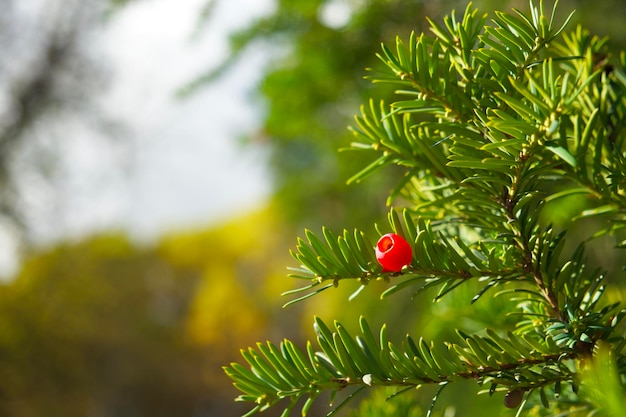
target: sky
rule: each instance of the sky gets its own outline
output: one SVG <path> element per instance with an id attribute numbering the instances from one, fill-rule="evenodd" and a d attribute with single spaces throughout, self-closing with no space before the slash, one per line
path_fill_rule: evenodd
<path id="1" fill-rule="evenodd" d="M 254 130 L 260 121 L 260 101 L 254 98 L 254 86 L 258 80 L 259 68 L 266 64 L 267 57 L 259 52 L 248 57 L 245 65 L 238 65 L 221 80 L 184 99 L 177 98 L 176 91 L 227 57 L 227 33 L 245 25 L 253 17 L 270 12 L 271 2 L 264 0 L 237 0 L 219 1 L 204 29 L 197 33 L 193 31 L 206 0 L 145 0 L 132 3 L 115 16 L 102 35 L 103 51 L 112 75 L 109 90 L 100 100 L 108 116 L 123 123 L 129 143 L 122 145 L 122 166 L 116 166 L 117 153 L 103 158 L 105 151 L 79 134 L 73 144 L 68 171 L 69 187 L 76 192 L 68 192 L 69 213 L 59 233 L 74 235 L 104 228 L 120 226 L 141 238 L 153 238 L 167 231 L 218 221 L 255 206 L 267 198 L 270 189 L 263 149 L 241 145 L 238 139 Z M 109 172 L 112 166 L 117 172 Z"/>
<path id="2" fill-rule="evenodd" d="M 238 64 L 214 85 L 207 86 L 185 99 L 176 97 L 176 91 L 227 57 L 227 34 L 245 26 L 254 18 L 272 12 L 272 0 L 218 0 L 202 30 L 197 31 L 198 17 L 209 0 L 135 0 L 121 10 L 91 39 L 93 51 L 100 59 L 108 79 L 105 89 L 96 99 L 106 119 L 121 127 L 118 132 L 101 133 L 78 115 L 63 121 L 63 146 L 57 164 L 61 174 L 53 189 L 31 193 L 28 201 L 34 209 L 30 216 L 37 241 L 48 243 L 69 238 L 80 238 L 103 230 L 122 229 L 140 241 L 149 242 L 168 232 L 212 225 L 255 208 L 268 199 L 271 191 L 264 148 L 252 145 L 241 146 L 239 138 L 254 131 L 261 121 L 262 110 L 259 98 L 254 96 L 254 88 L 263 67 L 269 63 L 268 54 L 260 50 L 250 51 L 244 64 Z M 14 252 L 9 250 L 10 242 L 0 235 L 0 270 L 15 268 Z"/>

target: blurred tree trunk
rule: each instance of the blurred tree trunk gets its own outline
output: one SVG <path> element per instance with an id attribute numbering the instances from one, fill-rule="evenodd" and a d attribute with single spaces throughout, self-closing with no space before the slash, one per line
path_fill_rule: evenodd
<path id="1" fill-rule="evenodd" d="M 3 58 L 0 62 L 0 227 L 12 229 L 24 242 L 29 242 L 30 226 L 24 214 L 26 203 L 24 194 L 33 191 L 24 189 L 18 183 L 18 178 L 24 174 L 35 175 L 40 183 L 53 188 L 55 160 L 61 148 L 58 140 L 64 136 L 63 125 L 58 122 L 63 116 L 74 113 L 89 114 L 91 118 L 98 113 L 93 97 L 106 82 L 106 69 L 96 58 L 91 41 L 95 32 L 105 23 L 106 14 L 125 2 L 90 0 L 57 0 L 41 2 L 21 2 L 17 0 L 1 0 L 0 5 L 3 11 L 0 21 L 0 53 Z"/>

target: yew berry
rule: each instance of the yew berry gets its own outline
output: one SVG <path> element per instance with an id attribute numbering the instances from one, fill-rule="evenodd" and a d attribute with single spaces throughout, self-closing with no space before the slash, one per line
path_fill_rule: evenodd
<path id="1" fill-rule="evenodd" d="M 510 408 L 517 408 L 521 403 L 523 399 L 524 391 L 520 389 L 516 389 L 511 391 L 510 391 L 505 395 L 504 402 L 505 407 Z"/>
<path id="2" fill-rule="evenodd" d="M 375 249 L 377 260 L 382 267 L 384 272 L 399 272 L 405 266 L 410 264 L 412 260 L 412 252 L 411 245 L 402 237 L 396 234 L 389 233 L 382 236 L 378 241 Z"/>

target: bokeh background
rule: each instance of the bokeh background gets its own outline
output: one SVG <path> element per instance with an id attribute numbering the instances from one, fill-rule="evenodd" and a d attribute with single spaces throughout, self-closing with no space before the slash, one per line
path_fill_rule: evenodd
<path id="1" fill-rule="evenodd" d="M 364 154 L 336 152 L 352 140 L 347 127 L 368 97 L 384 98 L 392 92 L 364 81 L 365 68 L 376 68 L 379 44 L 427 30 L 426 16 L 438 21 L 453 8 L 462 13 L 466 2 L 454 0 L 0 0 L 0 271 L 0 415 L 10 417 L 167 417 L 240 416 L 249 408 L 232 400 L 237 394 L 220 367 L 240 358 L 239 350 L 261 341 L 289 338 L 301 344 L 312 335 L 313 314 L 328 320 L 338 319 L 354 330 L 359 315 L 365 315 L 374 327 L 387 322 L 393 338 L 408 332 L 434 340 L 448 338 L 457 326 L 471 332 L 492 324 L 513 325 L 497 303 L 469 305 L 471 287 L 432 305 L 429 295 L 398 294 L 380 303 L 375 285 L 348 303 L 349 284 L 283 310 L 281 292 L 295 287 L 285 268 L 295 265 L 288 252 L 305 228 L 361 228 L 372 233 L 374 223 L 384 223 L 387 194 L 400 173 L 391 168 L 357 185 L 346 186 L 346 180 L 369 160 Z M 617 52 L 626 47 L 626 3 L 620 0 L 562 1 L 557 13 L 562 20 L 573 8 L 577 10 L 572 26 L 580 23 L 599 35 L 611 35 L 610 46 Z M 462 385 L 446 393 L 450 404 L 435 411 L 435 415 L 450 417 L 503 412 L 501 402 L 475 396 L 475 388 Z M 427 390 L 386 403 L 381 415 L 422 416 L 432 394 Z M 527 11 L 528 2 L 476 0 L 472 3 L 483 11 L 516 8 Z M 376 415 L 372 403 L 384 403 L 384 391 L 344 415 Z M 325 415 L 329 409 L 322 399 L 312 415 Z M 603 258 L 605 265 L 619 264 L 619 260 Z M 280 415 L 280 410 L 270 410 L 263 415 Z"/>

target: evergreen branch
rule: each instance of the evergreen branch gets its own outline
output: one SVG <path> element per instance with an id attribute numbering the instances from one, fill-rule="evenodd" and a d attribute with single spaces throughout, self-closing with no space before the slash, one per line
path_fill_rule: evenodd
<path id="1" fill-rule="evenodd" d="M 578 397 L 579 366 L 607 346 L 620 377 L 626 375 L 625 338 L 615 331 L 626 315 L 619 303 L 607 304 L 603 301 L 606 285 L 603 269 L 588 267 L 583 244 L 566 254 L 566 235 L 545 221 L 545 205 L 573 195 L 587 198 L 585 207 L 573 215 L 574 220 L 604 216 L 612 222 L 589 238 L 626 228 L 626 70 L 626 55 L 619 64 L 608 63 L 606 40 L 593 37 L 579 28 L 570 33 L 563 32 L 572 14 L 557 28 L 554 8 L 550 17 L 531 3 L 530 15 L 498 12 L 489 26 L 469 4 L 461 21 L 452 13 L 439 25 L 431 21 L 432 37 L 412 34 L 407 45 L 398 38 L 393 51 L 383 44 L 380 56 L 388 71 L 370 77 L 375 82 L 391 83 L 400 88 L 396 102 L 370 102 L 356 119 L 352 149 L 375 152 L 376 158 L 348 182 L 358 182 L 385 165 L 406 167 L 406 175 L 391 192 L 389 203 L 398 195 L 413 204 L 401 213 L 391 209 L 388 228 L 377 229 L 382 236 L 388 229 L 410 242 L 412 261 L 398 272 L 385 272 L 377 260 L 373 243 L 359 230 L 336 235 L 324 227 L 320 237 L 307 229 L 291 255 L 302 265 L 291 275 L 308 283 L 285 294 L 305 294 L 285 305 L 311 297 L 348 279 L 361 284 L 350 298 L 356 297 L 373 279 L 390 282 L 382 297 L 410 287 L 437 288 L 436 300 L 471 280 L 485 282 L 473 302 L 493 288 L 508 284 L 497 295 L 506 294 L 518 303 L 518 310 L 509 313 L 521 316 L 515 331 L 504 335 L 488 329 L 484 335 L 467 335 L 460 331 L 461 342 L 437 345 L 408 337 L 400 344 L 389 343 L 384 325 L 375 339 L 365 319 L 360 319 L 361 334 L 354 337 L 338 322 L 332 328 L 316 318 L 317 352 L 309 341 L 305 353 L 286 340 L 278 346 L 269 343 L 241 352 L 249 368 L 234 363 L 224 369 L 243 394 L 237 399 L 256 403 L 250 415 L 286 400 L 285 416 L 304 398 L 303 416 L 321 392 L 330 391 L 332 396 L 349 386 L 357 389 L 346 401 L 369 386 L 446 385 L 464 379 L 475 379 L 479 385 L 489 384 L 488 393 L 506 389 L 505 406 L 522 410 L 535 396 L 548 407 L 547 391 L 560 396 L 562 383 L 572 383 L 574 400 L 584 404 L 584 396 Z"/>
<path id="2" fill-rule="evenodd" d="M 597 156 L 591 165 L 591 181 L 585 180 L 586 150 L 595 145 L 595 155 L 602 155 L 601 137 L 591 137 L 591 127 L 575 130 L 573 148 L 564 129 L 586 119 L 594 127 L 599 111 L 578 112 L 576 108 L 590 109 L 588 94 L 595 92 L 600 72 L 590 73 L 584 77 L 576 65 L 565 66 L 570 72 L 559 78 L 551 58 L 530 65 L 546 43 L 521 45 L 518 52 L 511 51 L 513 40 L 504 29 L 515 30 L 517 36 L 530 35 L 541 20 L 520 19 L 500 14 L 500 28 L 486 31 L 481 37 L 484 47 L 476 51 L 477 56 L 504 61 L 517 54 L 520 62 L 510 69 L 505 87 L 491 93 L 497 106 L 462 122 L 456 121 L 462 117 L 446 99 L 451 96 L 440 80 L 423 74 L 427 68 L 431 76 L 434 68 L 455 67 L 451 53 L 424 54 L 425 50 L 438 51 L 439 43 L 412 37 L 408 53 L 401 41 L 396 42 L 397 57 L 384 47 L 384 58 L 406 89 L 401 94 L 413 95 L 416 99 L 395 102 L 387 112 L 383 103 L 356 121 L 360 127 L 354 134 L 370 143 L 366 148 L 384 152 L 382 157 L 355 177 L 359 179 L 380 166 L 392 163 L 411 167 L 411 184 L 422 201 L 415 210 L 440 208 L 430 213 L 457 212 L 459 224 L 495 231 L 501 237 L 490 246 L 478 241 L 469 248 L 460 238 L 452 244 L 443 232 L 433 233 L 429 221 L 419 220 L 417 226 L 408 218 L 405 225 L 414 249 L 414 261 L 399 274 L 382 274 L 370 251 L 369 258 L 361 259 L 360 270 L 352 264 L 352 275 L 341 275 L 346 266 L 338 252 L 326 262 L 318 243 L 310 239 L 310 244 L 318 250 L 312 254 L 299 246 L 310 266 L 322 265 L 309 275 L 319 283 L 331 278 L 335 284 L 350 276 L 361 281 L 360 291 L 372 279 L 395 279 L 399 281 L 384 292 L 383 297 L 416 284 L 424 288 L 439 286 L 438 299 L 471 278 L 488 278 L 487 283 L 475 298 L 497 285 L 512 281 L 533 283 L 542 302 L 547 309 L 529 310 L 523 314 L 555 321 L 545 329 L 562 346 L 588 350 L 607 327 L 601 324 L 617 306 L 607 307 L 599 313 L 588 312 L 580 295 L 594 292 L 594 307 L 603 291 L 594 289 L 594 273 L 585 275 L 580 250 L 571 261 L 562 263 L 559 256 L 563 246 L 563 234 L 553 235 L 551 228 L 541 232 L 538 225 L 539 213 L 544 204 L 570 192 L 615 198 L 606 181 L 599 182 L 607 165 Z M 568 177 L 582 186 L 572 191 L 542 194 L 540 185 L 549 177 Z M 437 122 L 421 121 L 411 126 L 414 115 L 431 115 Z M 577 51 L 568 50 L 568 56 L 553 59 L 572 61 L 583 55 Z M 459 77 L 465 83 L 471 83 L 466 70 Z M 450 30 L 459 27 L 454 19 L 446 24 Z M 443 58 L 442 62 L 426 62 L 430 58 Z M 482 169 L 489 174 L 468 174 Z M 480 85 L 492 87 L 500 82 L 490 84 L 483 81 Z M 623 158 L 612 159 L 623 167 Z M 559 162 L 566 162 L 569 169 L 562 169 Z M 333 264 L 336 268 L 334 276 L 328 266 Z M 487 72 L 478 69 L 475 73 L 484 76 Z M 455 191 L 450 188 L 454 183 L 461 187 Z M 573 85 L 568 74 L 576 75 Z M 395 232 L 399 222 L 391 222 Z M 502 73 L 491 72 L 497 79 Z"/>
<path id="3" fill-rule="evenodd" d="M 404 89 L 398 94 L 409 95 L 414 99 L 395 102 L 386 110 L 383 102 L 378 110 L 370 105 L 371 114 L 364 111 L 362 118 L 357 118 L 356 136 L 369 144 L 353 144 L 354 149 L 370 149 L 383 154 L 348 182 L 358 181 L 375 170 L 392 163 L 409 167 L 412 172 L 405 178 L 419 179 L 421 188 L 450 184 L 479 185 L 470 171 L 489 170 L 492 194 L 515 173 L 515 168 L 530 157 L 537 166 L 558 166 L 557 161 L 564 161 L 575 169 L 584 164 L 585 154 L 569 147 L 563 127 L 568 125 L 568 118 L 577 116 L 576 106 L 588 106 L 587 92 L 593 91 L 599 71 L 584 78 L 577 66 L 565 66 L 565 77 L 553 65 L 554 60 L 573 60 L 590 54 L 573 47 L 564 50 L 567 56 L 547 55 L 548 42 L 556 42 L 564 27 L 553 29 L 554 15 L 548 20 L 512 16 L 502 13 L 497 14 L 497 28 L 486 27 L 483 34 L 474 28 L 476 11 L 468 7 L 462 24 L 453 17 L 445 21 L 450 35 L 443 35 L 443 29 L 432 23 L 435 39 L 411 36 L 409 49 L 400 40 L 396 41 L 396 55 L 384 46 L 382 58 L 392 70 L 392 75 L 383 79 L 373 77 L 375 81 L 393 82 L 399 80 Z M 438 77 L 433 71 L 456 68 L 451 62 L 452 50 L 457 51 L 456 57 L 476 55 L 478 61 L 457 68 L 456 74 L 441 73 Z M 506 74 L 493 71 L 493 62 L 516 62 L 515 69 Z M 465 43 L 467 50 L 458 51 L 463 30 L 473 34 L 473 41 Z M 529 66 L 530 58 L 541 52 L 547 54 L 541 61 L 540 71 L 534 71 L 536 62 Z M 598 181 L 597 171 L 605 165 L 598 161 L 593 164 L 595 171 L 590 177 Z M 539 178 L 546 173 L 540 169 L 527 171 Z M 460 116 L 463 105 L 473 110 L 465 116 Z M 569 74 L 575 75 L 576 85 L 571 85 Z M 543 16 L 543 11 L 533 8 L 534 15 Z M 458 106 L 448 101 L 455 97 Z M 516 58 L 515 48 L 522 48 Z M 487 177 L 482 175 L 483 188 Z M 436 123 L 425 119 L 432 116 Z M 393 195 L 401 194 L 397 188 Z"/>
<path id="4" fill-rule="evenodd" d="M 549 338 L 541 339 L 529 335 L 517 336 L 510 332 L 504 337 L 489 329 L 486 336 L 470 336 L 459 332 L 462 340 L 459 344 L 435 345 L 421 339 L 417 342 L 408 336 L 400 346 L 387 340 L 385 326 L 381 328 L 378 343 L 366 320 L 360 317 L 361 334 L 354 337 L 338 322 L 330 329 L 319 317 L 314 320 L 319 351 L 314 351 L 309 342 L 305 353 L 287 339 L 277 346 L 269 342 L 242 352 L 248 367 L 233 363 L 224 370 L 243 394 L 236 400 L 258 404 L 250 413 L 262 410 L 287 399 L 287 414 L 300 398 L 308 398 L 302 411 L 305 416 L 311 402 L 323 391 L 337 392 L 348 387 L 396 386 L 400 387 L 445 384 L 465 379 L 474 380 L 480 385 L 491 384 L 492 390 L 499 385 L 509 390 L 530 390 L 565 382 L 575 383 L 577 375 L 569 363 L 589 355 L 588 351 L 580 352 L 574 349 L 565 351 Z"/>
<path id="5" fill-rule="evenodd" d="M 342 280 L 358 280 L 363 287 L 373 280 L 400 281 L 383 292 L 384 297 L 408 286 L 419 285 L 423 289 L 435 286 L 442 286 L 436 298 L 442 297 L 453 287 L 471 279 L 488 278 L 500 284 L 518 279 L 523 275 L 523 270 L 515 262 L 514 254 L 496 251 L 500 243 L 478 242 L 469 246 L 458 236 L 449 239 L 444 232 L 432 230 L 430 222 L 419 219 L 416 225 L 406 209 L 401 220 L 396 211 L 392 209 L 389 216 L 389 223 L 391 231 L 405 237 L 411 243 L 414 256 L 410 265 L 405 266 L 400 273 L 384 272 L 377 262 L 373 244 L 362 231 L 355 230 L 352 234 L 346 230 L 338 237 L 325 227 L 322 231 L 323 239 L 318 237 L 310 230 L 305 231 L 306 240 L 299 237 L 296 249 L 290 253 L 303 266 L 292 269 L 291 277 L 308 280 L 310 284 L 297 289 L 288 291 L 283 295 L 290 295 L 308 291 L 313 291 L 289 302 L 285 306 L 305 299 L 338 284 Z"/>

